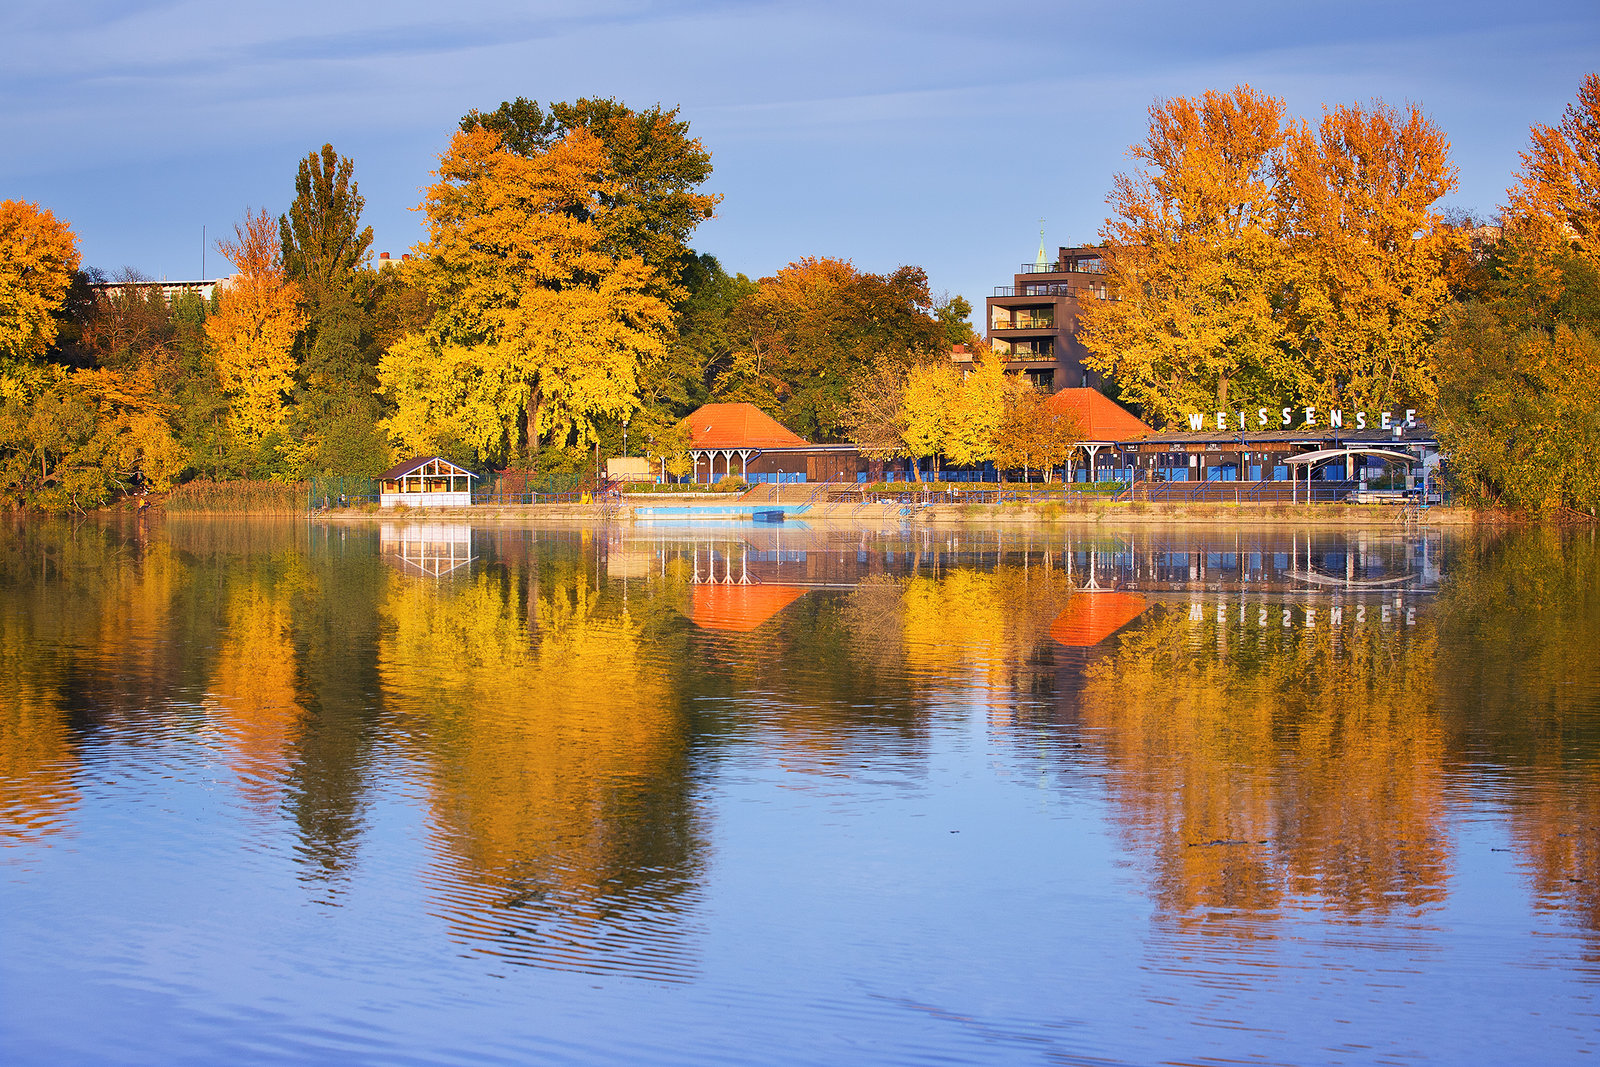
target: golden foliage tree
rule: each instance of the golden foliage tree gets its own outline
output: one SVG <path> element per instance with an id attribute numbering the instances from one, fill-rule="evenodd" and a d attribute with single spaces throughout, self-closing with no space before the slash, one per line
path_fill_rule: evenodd
<path id="1" fill-rule="evenodd" d="M 1047 483 L 1052 470 L 1066 462 L 1083 434 L 1074 414 L 1052 406 L 1045 394 L 1026 385 L 1022 378 L 1010 380 L 1023 387 L 1010 389 L 998 432 L 995 461 L 999 469 L 1043 469 Z"/>
<path id="2" fill-rule="evenodd" d="M 1326 112 L 1315 134 L 1303 123 L 1289 135 L 1279 186 L 1287 229 L 1286 299 L 1283 318 L 1287 343 L 1295 354 L 1292 397 L 1326 407 L 1362 407 L 1375 410 L 1428 401 L 1434 393 L 1433 349 L 1450 295 L 1446 268 L 1465 239 L 1462 230 L 1445 224 L 1432 206 L 1457 185 L 1446 136 L 1413 105 L 1402 112 L 1379 102 L 1368 108 L 1343 105 Z"/>
<path id="3" fill-rule="evenodd" d="M 1590 73 L 1585 79 L 1574 102 L 1568 105 L 1559 126 L 1534 125 L 1530 132 L 1530 147 L 1521 153 L 1522 167 L 1517 184 L 1508 192 L 1508 215 L 1532 227 L 1548 245 L 1566 245 L 1582 254 L 1592 263 L 1600 263 L 1600 74 Z"/>
<path id="4" fill-rule="evenodd" d="M 55 312 L 60 309 L 80 260 L 76 237 L 68 226 L 38 204 L 12 200 L 0 201 L 0 356 L 18 360 L 42 356 L 58 336 Z"/>
<path id="5" fill-rule="evenodd" d="M 995 459 L 1002 421 L 1010 394 L 1019 380 L 1007 376 L 998 357 L 977 359 L 972 369 L 961 382 L 948 409 L 948 422 L 945 433 L 944 453 L 951 462 L 964 466 L 973 466 Z"/>
<path id="6" fill-rule="evenodd" d="M 947 362 L 914 365 L 907 373 L 903 396 L 903 409 L 905 417 L 904 440 L 907 454 L 915 459 L 935 459 L 946 451 L 949 428 L 961 386 L 960 374 Z M 915 466 L 917 476 L 920 481 L 920 466 Z"/>
<path id="7" fill-rule="evenodd" d="M 742 299 L 732 312 L 730 327 L 733 343 L 729 354 L 712 369 L 714 394 L 719 399 L 755 402 L 810 439 L 837 440 L 848 433 L 851 382 L 878 362 L 891 361 L 904 367 L 920 359 L 948 354 L 947 328 L 938 320 L 924 270 L 908 265 L 884 275 L 860 271 L 849 261 L 826 257 L 804 257 L 758 282 L 756 291 Z"/>
<path id="8" fill-rule="evenodd" d="M 286 417 L 285 401 L 294 385 L 293 343 L 306 321 L 300 306 L 302 295 L 298 285 L 288 280 L 282 262 L 277 228 L 264 210 L 249 214 L 235 229 L 235 240 L 218 240 L 217 249 L 235 265 L 238 273 L 218 294 L 218 310 L 206 320 L 206 331 L 221 382 L 231 401 L 230 416 L 239 434 L 260 438 L 280 429 Z"/>
<path id="9" fill-rule="evenodd" d="M 1085 365 L 1117 382 L 1126 398 L 1155 420 L 1174 420 L 1184 411 L 1227 409 L 1275 392 L 1283 376 L 1279 368 L 1283 331 L 1272 303 L 1283 269 L 1278 230 L 1277 176 L 1287 134 L 1283 102 L 1245 86 L 1226 94 L 1209 90 L 1200 98 L 1178 98 L 1151 106 L 1149 136 L 1129 152 L 1145 171 L 1116 176 L 1110 199 L 1114 213 L 1102 232 L 1111 249 L 1108 259 L 1109 282 L 1116 300 L 1091 303 L 1081 311 L 1082 341 L 1091 354 Z"/>
<path id="10" fill-rule="evenodd" d="M 1341 106 L 1327 111 L 1314 131 L 1303 122 L 1286 121 L 1282 101 L 1241 87 L 1155 104 L 1147 141 L 1131 150 L 1143 171 L 1117 176 L 1111 198 L 1114 214 L 1104 227 L 1113 300 L 1092 303 L 1082 312 L 1086 365 L 1110 378 L 1151 420 L 1172 422 L 1187 411 L 1239 410 L 1292 397 L 1323 406 L 1422 406 L 1433 396 L 1433 355 L 1449 300 L 1448 279 L 1464 236 L 1445 224 L 1433 205 L 1456 186 L 1447 138 L 1416 108 Z"/>
<path id="11" fill-rule="evenodd" d="M 603 249 L 605 148 L 588 129 L 575 129 L 531 156 L 513 153 L 491 129 L 476 125 L 455 135 L 422 205 L 430 225 L 416 276 L 437 310 L 428 326 L 393 345 L 380 363 L 380 386 L 396 405 L 389 431 L 405 447 L 420 452 L 455 438 L 486 456 L 505 457 L 520 446 L 535 450 L 547 431 L 591 437 L 596 417 L 622 418 L 638 407 L 636 376 L 641 360 L 659 356 L 671 325 L 670 308 L 652 292 L 655 279 L 643 260 Z"/>
<path id="12" fill-rule="evenodd" d="M 1600 213 L 1600 77 L 1589 75 L 1560 127 L 1533 126 L 1518 183 L 1509 190 L 1501 237 L 1488 257 L 1491 277 L 1467 303 L 1452 310 L 1439 355 L 1438 403 L 1432 422 L 1450 459 L 1449 469 L 1456 488 L 1473 501 L 1538 511 L 1569 507 L 1600 513 L 1600 480 L 1594 461 L 1600 438 L 1600 246 L 1595 229 Z"/>

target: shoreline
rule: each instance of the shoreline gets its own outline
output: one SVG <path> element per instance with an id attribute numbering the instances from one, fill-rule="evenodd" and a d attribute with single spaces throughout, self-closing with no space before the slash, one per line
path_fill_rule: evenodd
<path id="1" fill-rule="evenodd" d="M 914 526 L 1011 525 L 1053 526 L 1210 525 L 1222 527 L 1329 526 L 1457 529 L 1539 524 L 1534 520 L 1461 507 L 1417 508 L 1391 505 L 1325 504 L 1141 503 L 1096 501 L 1077 506 L 1054 504 L 941 503 L 912 508 L 896 504 L 843 505 L 817 508 L 791 520 L 813 526 L 844 526 L 893 522 Z M 662 520 L 635 519 L 634 502 L 617 505 L 573 504 L 489 505 L 443 508 L 346 509 L 312 513 L 308 519 L 335 524 L 406 521 L 494 524 L 544 523 L 641 525 Z M 749 521 L 705 519 L 689 520 L 701 525 L 749 526 Z"/>

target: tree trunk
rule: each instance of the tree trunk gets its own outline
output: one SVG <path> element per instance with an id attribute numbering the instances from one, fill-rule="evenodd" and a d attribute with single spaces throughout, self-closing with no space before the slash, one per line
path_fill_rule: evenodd
<path id="1" fill-rule="evenodd" d="M 524 429 L 528 460 L 527 468 L 531 475 L 537 472 L 539 459 L 538 422 L 538 415 L 540 403 L 540 394 L 535 390 L 524 410 Z M 530 485 L 527 491 L 534 492 Z"/>

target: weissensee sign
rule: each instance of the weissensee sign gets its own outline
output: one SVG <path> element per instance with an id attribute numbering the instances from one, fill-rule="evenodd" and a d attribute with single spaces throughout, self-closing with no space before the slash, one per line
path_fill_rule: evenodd
<path id="1" fill-rule="evenodd" d="M 1283 407 L 1277 412 L 1279 428 L 1315 428 L 1319 426 L 1318 414 L 1325 414 L 1327 427 L 1331 429 L 1345 428 L 1345 412 L 1341 409 L 1319 409 L 1313 406 Z M 1248 411 L 1239 410 L 1234 412 L 1222 411 L 1211 413 L 1190 412 L 1187 416 L 1190 429 L 1197 432 L 1209 429 L 1244 432 L 1251 428 Z M 1416 425 L 1416 409 L 1406 409 L 1402 419 L 1396 424 L 1397 415 L 1387 410 L 1378 413 L 1371 419 L 1366 411 L 1354 411 L 1351 429 L 1362 430 L 1372 427 L 1388 431 L 1398 426 L 1409 427 Z M 1254 428 L 1263 429 L 1270 425 L 1272 412 L 1270 408 L 1262 407 L 1255 410 Z M 1296 413 L 1304 415 L 1298 427 L 1293 426 Z"/>

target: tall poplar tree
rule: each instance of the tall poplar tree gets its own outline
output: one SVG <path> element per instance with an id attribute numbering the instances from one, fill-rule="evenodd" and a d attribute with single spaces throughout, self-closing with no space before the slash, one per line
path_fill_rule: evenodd
<path id="1" fill-rule="evenodd" d="M 294 386 L 294 343 L 305 323 L 299 286 L 286 277 L 270 218 L 264 211 L 250 214 L 236 228 L 235 240 L 218 240 L 218 249 L 237 267 L 238 275 L 219 291 L 218 310 L 204 324 L 220 381 L 230 400 L 229 419 L 236 437 L 258 448 L 261 453 L 246 472 L 258 474 L 272 467 L 271 452 L 282 447 L 288 397 Z"/>
<path id="2" fill-rule="evenodd" d="M 353 163 L 328 144 L 300 161 L 295 185 L 296 193 L 287 213 L 279 218 L 279 236 L 285 273 L 300 288 L 307 325 L 297 344 L 295 401 L 292 434 L 293 465 L 303 473 L 374 474 L 388 465 L 388 450 L 378 423 L 381 412 L 375 393 L 377 356 L 372 336 L 373 286 L 367 267 L 373 238 L 372 228 L 361 223 L 364 200 L 353 177 Z"/>

